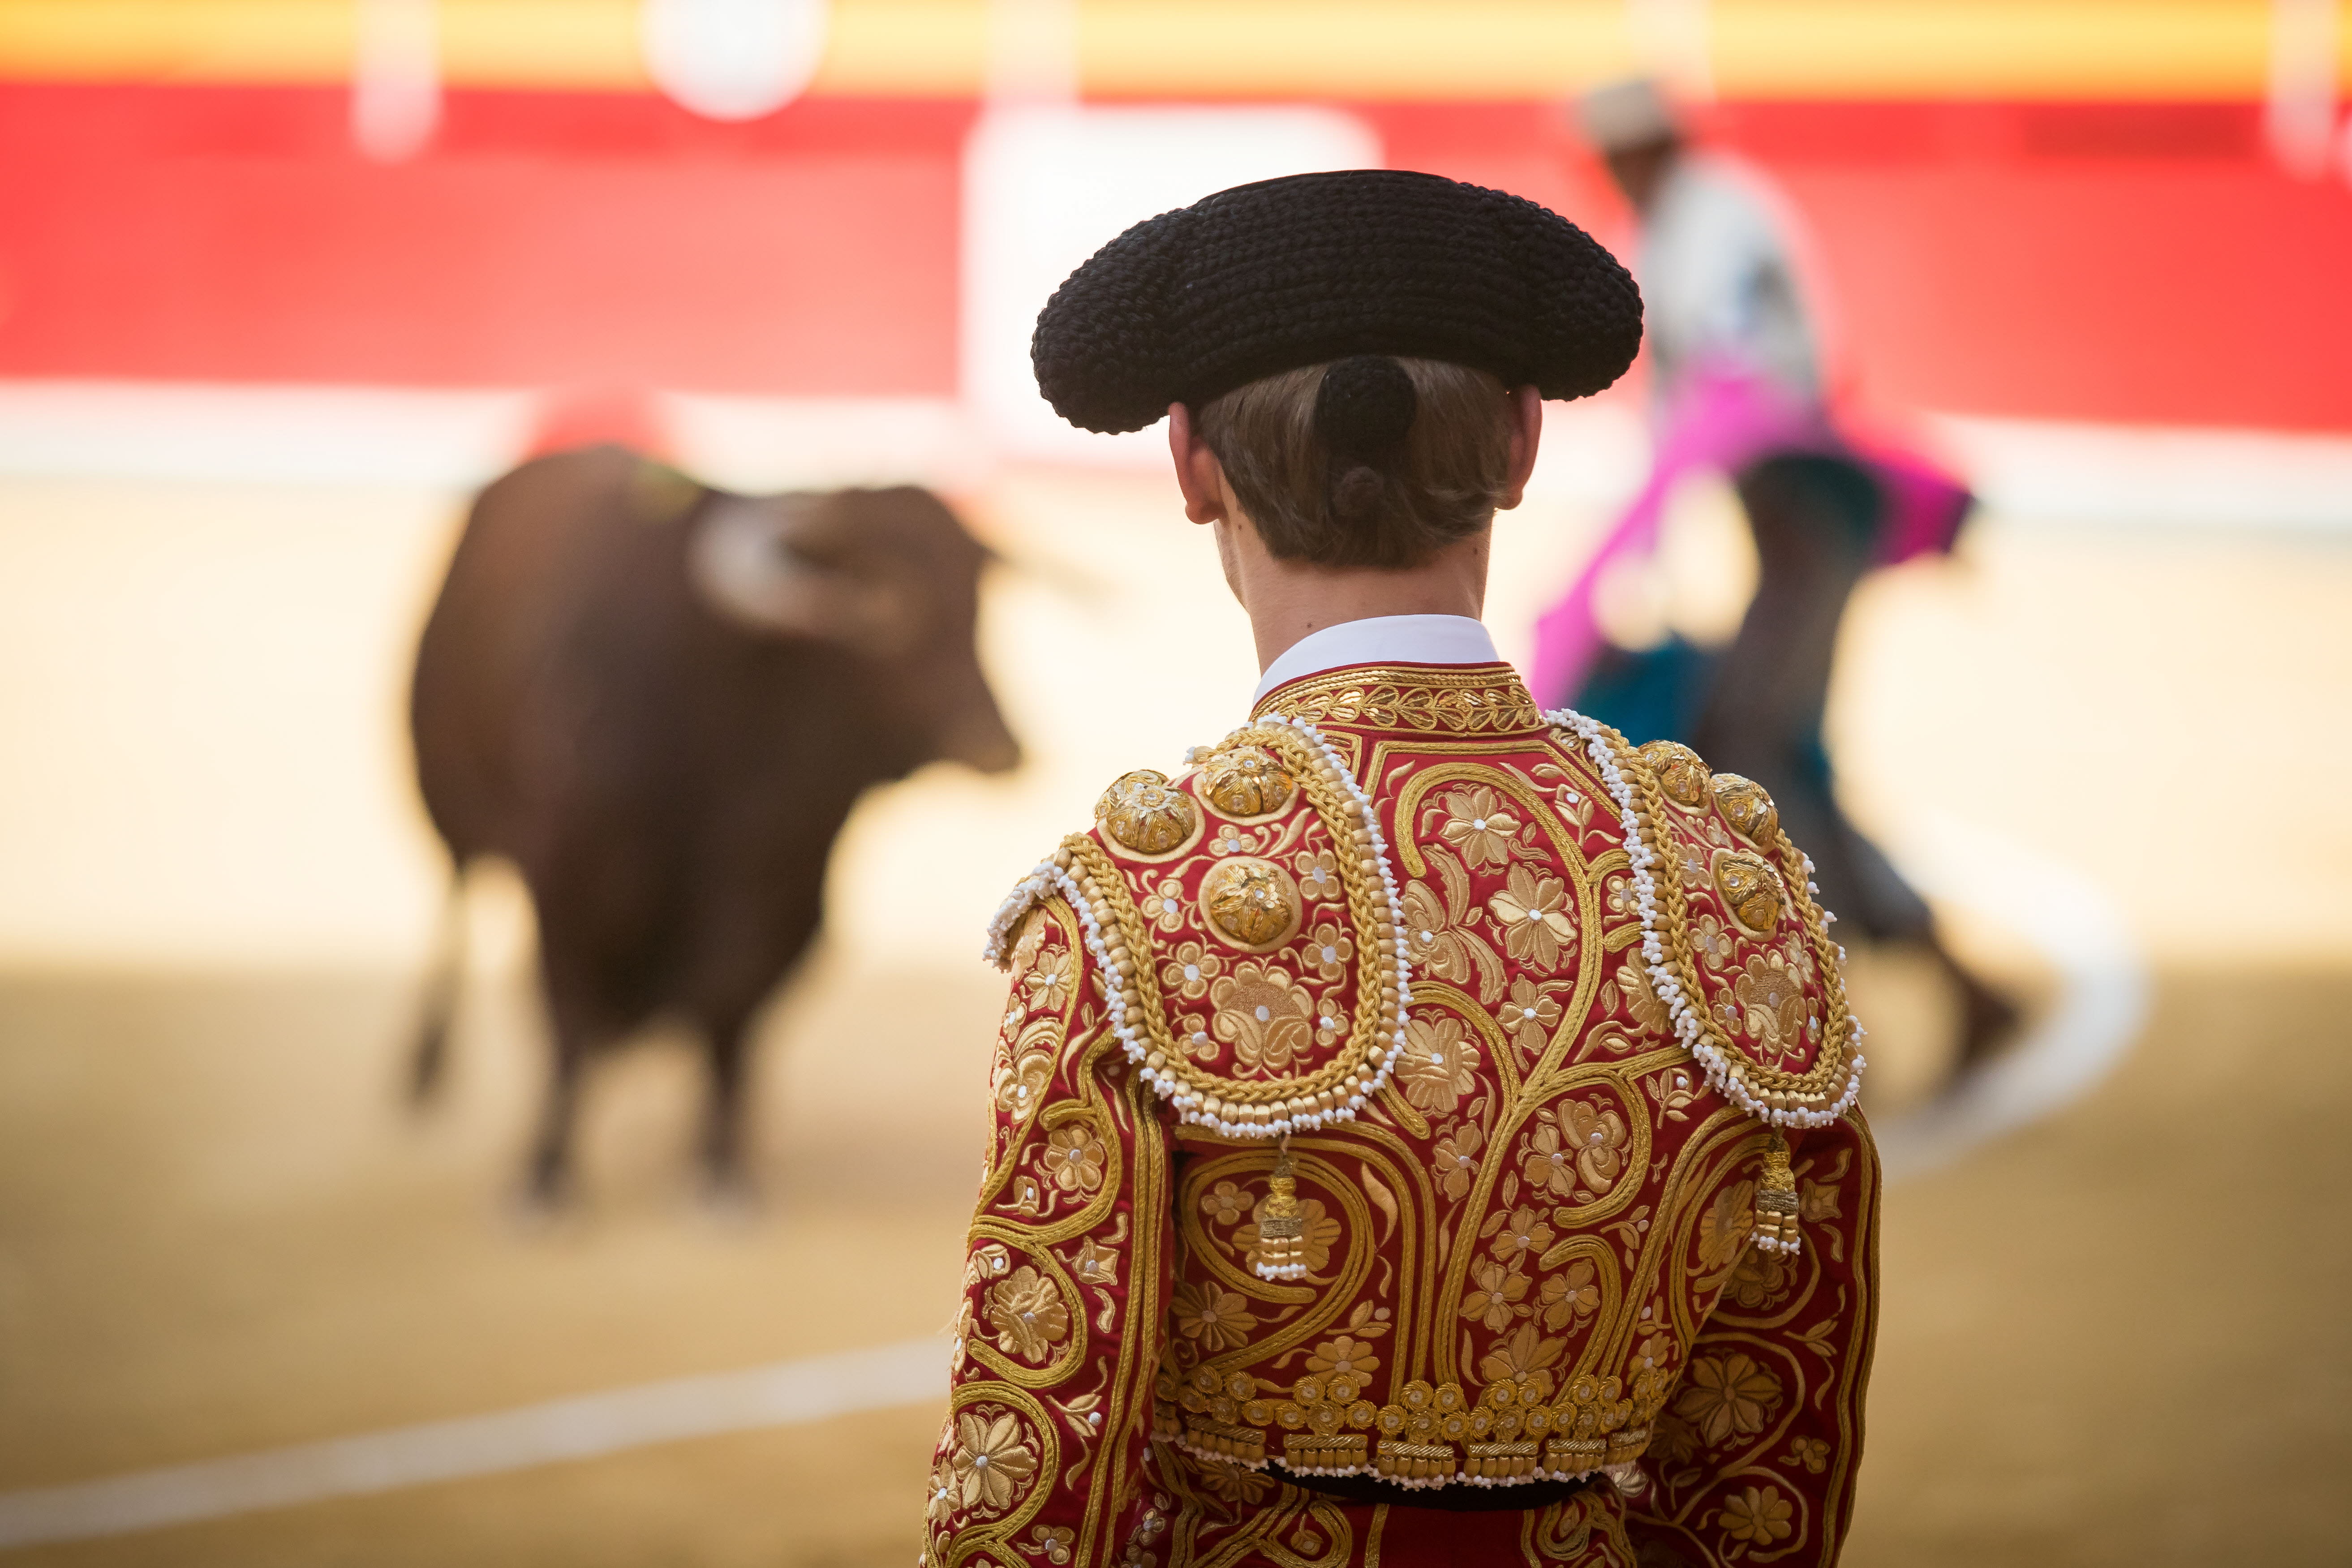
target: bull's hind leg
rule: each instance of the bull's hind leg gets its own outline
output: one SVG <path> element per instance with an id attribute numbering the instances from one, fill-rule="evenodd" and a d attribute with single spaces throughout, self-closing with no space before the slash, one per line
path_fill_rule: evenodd
<path id="1" fill-rule="evenodd" d="M 700 1150 L 708 1198 L 716 1205 L 731 1208 L 750 1205 L 757 1197 L 745 1161 L 751 1008 L 743 1008 L 714 1022 L 708 1031 L 707 1045 L 711 1071 L 710 1091 L 705 1105 Z"/>
<path id="2" fill-rule="evenodd" d="M 584 972 L 559 931 L 550 931 L 542 939 L 542 973 L 548 1005 L 551 1054 L 548 1087 L 533 1141 L 528 1172 L 528 1199 L 540 1206 L 554 1208 L 571 1195 L 574 1134 L 584 1070 L 593 1052 L 626 1033 L 594 993 L 592 975 Z"/>
<path id="3" fill-rule="evenodd" d="M 409 1066 L 408 1095 L 412 1102 L 420 1104 L 432 1097 L 446 1073 L 448 1045 L 461 985 L 466 941 L 465 867 L 454 866 L 446 894 L 421 997 L 416 1037 Z"/>
<path id="4" fill-rule="evenodd" d="M 572 1173 L 572 1146 L 582 1071 L 586 1053 L 585 1043 L 558 1026 L 549 1085 L 533 1141 L 528 1173 L 527 1198 L 536 1206 L 556 1208 L 569 1196 Z"/>

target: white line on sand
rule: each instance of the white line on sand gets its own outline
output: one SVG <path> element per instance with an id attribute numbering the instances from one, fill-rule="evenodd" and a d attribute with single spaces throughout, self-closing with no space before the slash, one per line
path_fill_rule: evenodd
<path id="1" fill-rule="evenodd" d="M 2024 938 L 2058 973 L 2061 984 L 2056 1005 L 2030 1025 L 2023 1038 L 1948 1095 L 1906 1116 L 1872 1124 L 1889 1181 L 1946 1167 L 1968 1151 L 2072 1104 L 2096 1085 L 2126 1056 L 2147 1013 L 2149 987 L 2145 961 L 2123 915 L 2102 889 L 2078 872 L 1982 830 L 1939 815 L 1921 819 L 1904 841 L 1903 863 L 1935 898 L 1969 910 Z"/>
<path id="2" fill-rule="evenodd" d="M 937 1338 L 925 1339 L 731 1372 L 663 1381 L 479 1415 L 429 1423 L 62 1486 L 0 1494 L 0 1548 L 106 1536 L 350 1495 L 370 1493 L 602 1456 L 660 1442 L 819 1421 L 853 1413 L 935 1402 L 946 1393 L 946 1345 Z"/>

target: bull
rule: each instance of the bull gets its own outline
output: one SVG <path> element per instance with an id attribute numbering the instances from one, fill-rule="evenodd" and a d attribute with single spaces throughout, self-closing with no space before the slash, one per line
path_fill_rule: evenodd
<path id="1" fill-rule="evenodd" d="M 974 650 L 979 578 L 989 553 L 932 493 L 913 487 L 747 497 L 711 489 L 615 446 L 537 458 L 490 484 L 475 501 L 417 648 L 410 712 L 418 784 L 453 868 L 444 926 L 412 1067 L 412 1090 L 423 1099 L 442 1072 L 460 971 L 462 882 L 469 863 L 496 855 L 518 866 L 538 914 L 540 973 L 552 1035 L 552 1071 L 529 1159 L 529 1193 L 543 1203 L 562 1195 L 583 1063 L 657 1017 L 681 1018 L 700 1033 L 710 1068 L 699 1155 L 716 1190 L 742 1192 L 747 1024 L 818 932 L 828 850 L 861 793 L 943 758 L 999 773 L 1020 759 Z"/>

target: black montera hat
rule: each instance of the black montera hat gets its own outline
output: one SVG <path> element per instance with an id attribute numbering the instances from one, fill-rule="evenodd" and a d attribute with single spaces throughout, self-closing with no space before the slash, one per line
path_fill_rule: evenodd
<path id="1" fill-rule="evenodd" d="M 1642 302 L 1634 280 L 1609 252 L 1578 227 L 1528 199 L 1419 172 L 1364 170 L 1297 175 L 1231 188 L 1134 226 L 1102 247 L 1060 286 L 1041 313 L 1032 342 L 1033 363 L 1043 395 L 1073 425 L 1105 433 L 1142 429 L 1160 418 L 1172 401 L 1196 405 L 1267 374 L 1362 353 L 1429 357 L 1490 371 L 1510 385 L 1535 384 L 1548 400 L 1583 397 L 1610 384 L 1632 363 L 1641 338 Z"/>

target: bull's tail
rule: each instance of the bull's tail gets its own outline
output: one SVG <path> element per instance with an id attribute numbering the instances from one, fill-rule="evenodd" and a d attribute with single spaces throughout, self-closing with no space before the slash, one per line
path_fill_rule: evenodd
<path id="1" fill-rule="evenodd" d="M 408 1093 L 412 1104 L 422 1104 L 433 1097 L 445 1073 L 448 1043 L 462 983 L 467 931 L 464 865 L 453 866 L 422 991 L 416 1037 L 410 1068 Z"/>

